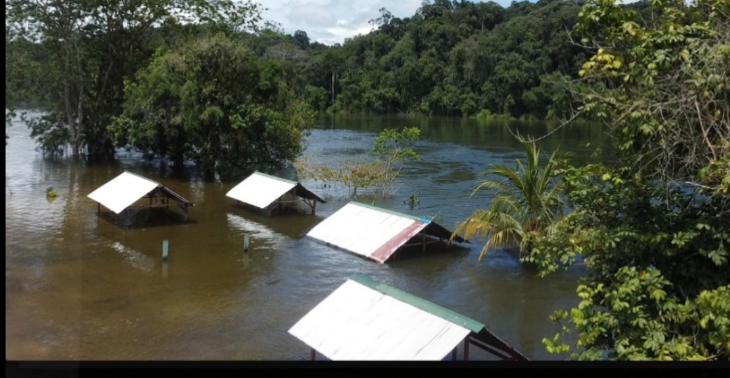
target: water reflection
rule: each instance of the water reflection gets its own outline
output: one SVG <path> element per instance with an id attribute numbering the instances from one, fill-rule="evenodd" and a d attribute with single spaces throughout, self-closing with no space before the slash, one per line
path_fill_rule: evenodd
<path id="1" fill-rule="evenodd" d="M 228 213 L 227 216 L 229 226 L 251 236 L 250 243 L 250 248 L 255 248 L 260 245 L 274 249 L 278 249 L 286 239 L 286 236 L 276 232 L 273 230 L 263 225 L 246 219 L 240 216 Z M 242 234 L 240 238 L 242 247 L 244 236 Z"/>
<path id="2" fill-rule="evenodd" d="M 154 261 L 148 256 L 140 252 L 130 248 L 126 247 L 119 242 L 115 242 L 110 246 L 115 250 L 121 254 L 126 262 L 132 266 L 145 272 L 151 272 L 154 268 Z"/>

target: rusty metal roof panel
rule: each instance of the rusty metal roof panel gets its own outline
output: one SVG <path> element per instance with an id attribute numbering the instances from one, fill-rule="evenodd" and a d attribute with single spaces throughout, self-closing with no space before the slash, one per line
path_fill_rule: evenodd
<path id="1" fill-rule="evenodd" d="M 290 191 L 297 186 L 296 182 L 265 174 L 258 172 L 254 173 L 229 191 L 226 196 L 262 209 L 264 209 L 283 195 Z"/>
<path id="2" fill-rule="evenodd" d="M 471 332 L 470 328 L 448 320 L 448 316 L 428 311 L 429 306 L 441 311 L 448 311 L 422 299 L 414 300 L 426 303 L 419 306 L 413 304 L 414 299 L 406 298 L 410 295 L 389 287 L 391 294 L 378 290 L 377 285 L 352 277 L 312 310 L 289 330 L 291 334 L 331 360 L 441 360 L 446 356 Z"/>
<path id="3" fill-rule="evenodd" d="M 154 181 L 128 172 L 124 172 L 118 176 L 97 189 L 88 195 L 89 198 L 103 205 L 117 214 L 121 213 L 125 209 L 161 185 Z"/>
<path id="4" fill-rule="evenodd" d="M 313 228 L 307 235 L 322 242 L 383 263 L 398 248 L 427 226 L 430 221 L 417 218 L 365 205 L 355 202 L 350 202 L 341 209 L 330 216 Z"/>

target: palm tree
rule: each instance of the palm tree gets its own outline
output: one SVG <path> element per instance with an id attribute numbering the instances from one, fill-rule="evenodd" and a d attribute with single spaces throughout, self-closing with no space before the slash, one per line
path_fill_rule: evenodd
<path id="1" fill-rule="evenodd" d="M 488 237 L 487 243 L 482 250 L 478 262 L 482 259 L 491 248 L 520 246 L 520 257 L 530 252 L 530 238 L 547 227 L 562 214 L 564 204 L 561 197 L 558 183 L 553 179 L 558 163 L 558 157 L 564 155 L 557 149 L 552 155 L 543 169 L 539 168 L 540 151 L 534 143 L 519 139 L 527 157 L 527 167 L 520 161 L 516 160 L 516 171 L 502 164 L 493 164 L 482 176 L 496 175 L 502 177 L 498 179 L 485 178 L 475 189 L 472 195 L 481 189 L 496 190 L 493 202 L 488 210 L 478 209 L 466 220 L 458 224 L 451 237 L 450 242 L 461 233 L 467 239 L 476 236 L 481 238 Z"/>

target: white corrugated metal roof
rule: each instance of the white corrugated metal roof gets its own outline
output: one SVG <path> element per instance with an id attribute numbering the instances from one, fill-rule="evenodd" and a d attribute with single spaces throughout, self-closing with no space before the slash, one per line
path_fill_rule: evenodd
<path id="1" fill-rule="evenodd" d="M 326 243 L 369 258 L 382 263 L 399 247 L 428 225 L 429 221 L 403 215 L 354 202 L 350 202 L 341 209 L 330 216 L 313 228 L 307 235 Z"/>
<path id="2" fill-rule="evenodd" d="M 127 172 L 124 172 L 112 180 L 97 189 L 88 195 L 89 198 L 103 205 L 107 208 L 118 214 L 144 196 L 160 185 L 159 183 Z"/>
<path id="3" fill-rule="evenodd" d="M 307 314 L 289 330 L 289 333 L 331 360 L 441 360 L 451 352 L 472 330 L 427 311 L 354 280 L 350 279 Z M 477 324 L 471 327 L 476 329 L 484 326 L 469 319 L 467 321 Z M 418 299 L 428 306 L 438 307 L 428 302 Z"/>
<path id="4" fill-rule="evenodd" d="M 295 182 L 256 172 L 250 176 L 229 191 L 226 196 L 257 207 L 263 209 L 285 194 L 298 184 Z"/>

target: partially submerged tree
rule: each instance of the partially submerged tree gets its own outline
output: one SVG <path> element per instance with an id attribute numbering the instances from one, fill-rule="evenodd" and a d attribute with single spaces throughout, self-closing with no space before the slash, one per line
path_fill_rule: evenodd
<path id="1" fill-rule="evenodd" d="M 287 86 L 283 79 L 281 64 L 275 61 L 256 57 L 247 44 L 220 35 L 196 40 L 169 51 L 159 51 L 149 66 L 138 73 L 135 82 L 127 81 L 125 91 L 125 112 L 109 127 L 117 146 L 128 146 L 150 153 L 165 156 L 178 165 L 189 158 L 208 173 L 234 174 L 282 166 L 297 157 L 301 153 L 303 132 L 312 126 L 313 114 Z"/>
<path id="2" fill-rule="evenodd" d="M 493 248 L 502 248 L 519 247 L 520 256 L 529 255 L 533 238 L 552 224 L 562 213 L 564 205 L 555 175 L 562 153 L 558 150 L 554 151 L 544 167 L 540 167 L 540 151 L 534 142 L 520 141 L 526 156 L 526 165 L 517 159 L 515 169 L 502 164 L 495 164 L 482 174 L 487 177 L 477 185 L 472 195 L 481 190 L 493 191 L 492 203 L 488 209 L 477 210 L 468 218 L 458 224 L 452 235 L 451 240 L 462 233 L 465 239 L 476 237 L 486 237 L 487 241 L 480 254 L 479 261 Z"/>
<path id="3" fill-rule="evenodd" d="M 382 194 L 384 198 L 391 197 L 395 192 L 394 182 L 399 176 L 405 162 L 409 160 L 420 160 L 419 155 L 412 149 L 420 136 L 420 129 L 413 127 L 411 128 L 405 128 L 399 131 L 392 129 L 383 130 L 375 139 L 371 152 L 374 155 L 378 156 L 378 160 L 380 167 L 380 177 L 378 181 L 382 189 Z"/>
<path id="4" fill-rule="evenodd" d="M 165 24 L 192 23 L 215 23 L 234 31 L 253 26 L 260 20 L 258 4 L 226 0 L 103 0 L 6 0 L 8 23 L 17 35 L 39 43 L 46 53 L 39 91 L 50 93 L 52 102 L 48 114 L 29 123 L 32 133 L 47 151 L 54 151 L 70 143 L 73 156 L 78 156 L 85 146 L 92 155 L 113 155 L 113 147 L 106 129 L 112 117 L 120 114 L 123 101 L 124 80 L 147 63 L 151 51 L 145 51 L 145 38 L 151 29 Z"/>
<path id="5" fill-rule="evenodd" d="M 381 187 L 383 198 L 392 197 L 395 191 L 394 182 L 399 175 L 404 163 L 408 160 L 420 158 L 413 148 L 420 135 L 420 130 L 416 128 L 406 128 L 399 131 L 392 129 L 385 129 L 376 137 L 370 154 L 378 157 L 374 160 L 363 159 L 346 161 L 336 168 L 330 167 L 326 164 L 318 164 L 311 161 L 311 156 L 303 157 L 297 160 L 295 167 L 300 177 L 325 182 L 340 182 L 353 189 L 352 193 L 356 196 L 358 188 L 368 188 L 376 185 Z"/>

